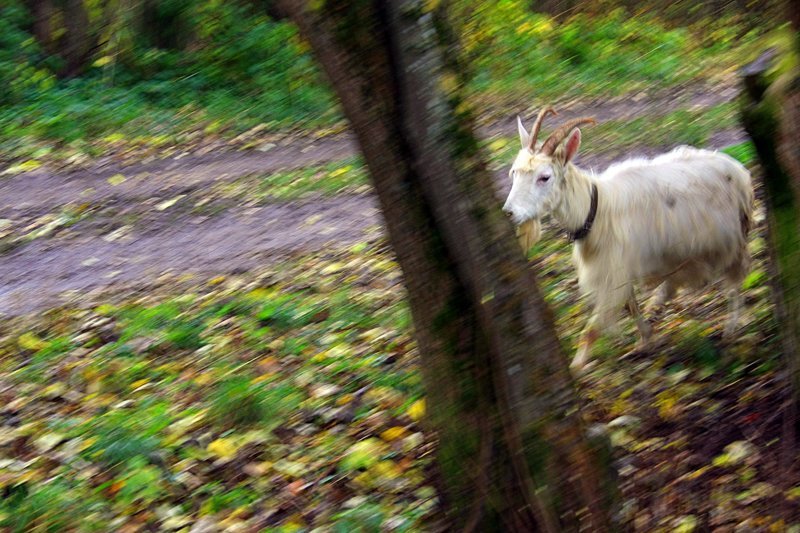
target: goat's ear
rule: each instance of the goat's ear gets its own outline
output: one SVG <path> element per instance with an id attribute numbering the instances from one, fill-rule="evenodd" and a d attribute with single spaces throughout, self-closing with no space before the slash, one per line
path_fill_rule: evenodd
<path id="1" fill-rule="evenodd" d="M 565 144 L 564 157 L 564 163 L 570 162 L 577 152 L 580 146 L 581 140 L 581 133 L 579 129 L 575 128 L 569 136 Z"/>
<path id="2" fill-rule="evenodd" d="M 529 142 L 530 138 L 530 134 L 526 130 L 519 115 L 517 117 L 517 122 L 519 135 L 522 148 L 528 147 Z"/>

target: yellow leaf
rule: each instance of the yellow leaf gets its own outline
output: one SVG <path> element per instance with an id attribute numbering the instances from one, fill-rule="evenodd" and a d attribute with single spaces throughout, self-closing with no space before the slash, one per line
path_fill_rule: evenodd
<path id="1" fill-rule="evenodd" d="M 387 479 L 395 479 L 403 475 L 400 469 L 392 460 L 383 460 L 374 465 L 371 469 L 376 477 Z"/>
<path id="2" fill-rule="evenodd" d="M 341 271 L 344 267 L 343 263 L 333 262 L 328 265 L 321 270 L 322 275 L 328 275 L 336 273 Z"/>
<path id="3" fill-rule="evenodd" d="M 92 447 L 96 443 L 98 439 L 96 436 L 92 436 L 85 439 L 79 442 L 78 449 L 79 451 L 83 451 L 88 449 Z"/>
<path id="4" fill-rule="evenodd" d="M 323 217 L 320 215 L 313 215 L 307 218 L 306 218 L 303 224 L 305 226 L 313 225 L 320 221 Z"/>
<path id="5" fill-rule="evenodd" d="M 405 436 L 407 432 L 406 428 L 398 426 L 394 426 L 382 432 L 380 435 L 383 440 L 390 442 L 396 440 Z"/>
<path id="6" fill-rule="evenodd" d="M 12 166 L 3 171 L 3 174 L 16 174 L 31 171 L 36 169 L 40 167 L 41 163 L 36 160 L 28 160 L 21 163 Z"/>
<path id="7" fill-rule="evenodd" d="M 102 56 L 97 59 L 93 62 L 93 66 L 98 67 L 102 67 L 112 62 L 113 61 L 113 57 L 109 55 L 105 55 L 107 56 Z"/>
<path id="8" fill-rule="evenodd" d="M 329 177 L 333 178 L 344 174 L 352 170 L 352 166 L 348 165 L 334 170 L 329 173 Z"/>
<path id="9" fill-rule="evenodd" d="M 387 449 L 387 445 L 374 437 L 357 442 L 350 447 L 340 462 L 340 469 L 347 472 L 368 468 L 378 462 L 381 456 Z"/>
<path id="10" fill-rule="evenodd" d="M 786 531 L 786 525 L 783 519 L 779 519 L 779 520 L 773 523 L 769 526 L 769 531 L 772 533 L 779 533 L 785 531 Z"/>
<path id="11" fill-rule="evenodd" d="M 120 133 L 113 133 L 103 138 L 104 141 L 111 143 L 117 143 L 125 140 L 125 136 Z"/>
<path id="12" fill-rule="evenodd" d="M 301 531 L 305 529 L 299 518 L 295 518 L 291 521 L 283 524 L 280 529 L 284 533 L 295 533 Z"/>
<path id="13" fill-rule="evenodd" d="M 220 438 L 210 443 L 207 448 L 208 452 L 222 459 L 232 459 L 236 454 L 237 448 L 234 444 L 232 439 L 226 438 Z"/>
<path id="14" fill-rule="evenodd" d="M 711 469 L 711 467 L 707 465 L 687 474 L 686 477 L 687 479 L 692 480 L 696 479 L 700 477 L 706 473 L 707 471 Z"/>
<path id="15" fill-rule="evenodd" d="M 47 343 L 41 339 L 35 334 L 31 332 L 26 332 L 21 335 L 18 339 L 18 345 L 22 348 L 26 350 L 37 351 L 42 349 L 46 347 Z"/>
<path id="16" fill-rule="evenodd" d="M 149 383 L 149 379 L 141 379 L 131 383 L 130 388 L 133 390 L 137 389 Z"/>
<path id="17" fill-rule="evenodd" d="M 255 384 L 266 382 L 272 379 L 275 374 L 276 373 L 264 373 L 252 379 L 250 383 Z"/>
<path id="18" fill-rule="evenodd" d="M 107 304 L 101 304 L 94 309 L 94 312 L 99 315 L 108 315 L 114 312 L 117 309 L 113 305 Z"/>
<path id="19" fill-rule="evenodd" d="M 220 275 L 213 278 L 209 280 L 208 284 L 211 285 L 218 285 L 222 283 L 227 279 L 224 275 Z"/>
<path id="20" fill-rule="evenodd" d="M 674 420 L 680 412 L 679 400 L 675 392 L 671 390 L 667 390 L 658 394 L 656 398 L 656 404 L 658 408 L 658 412 L 660 417 L 665 420 Z"/>
<path id="21" fill-rule="evenodd" d="M 421 399 L 416 401 L 408 408 L 407 413 L 410 418 L 415 421 L 419 421 L 424 417 L 426 410 L 425 399 Z"/>
<path id="22" fill-rule="evenodd" d="M 337 405 L 342 406 L 352 402 L 354 398 L 353 394 L 346 393 L 337 398 L 336 403 Z"/>
<path id="23" fill-rule="evenodd" d="M 435 10 L 439 5 L 441 0 L 425 0 L 424 10 L 426 13 Z"/>
<path id="24" fill-rule="evenodd" d="M 126 177 L 124 175 L 120 174 L 116 174 L 107 179 L 107 181 L 110 185 L 115 186 L 119 185 L 126 181 Z"/>
<path id="25" fill-rule="evenodd" d="M 46 387 L 42 395 L 47 398 L 53 399 L 61 397 L 67 390 L 67 387 L 61 382 L 56 382 Z"/>
<path id="26" fill-rule="evenodd" d="M 213 377 L 208 373 L 203 373 L 199 375 L 194 379 L 195 383 L 202 386 L 210 383 L 213 381 Z"/>
<path id="27" fill-rule="evenodd" d="M 168 200 L 162 202 L 156 205 L 156 209 L 159 211 L 163 211 L 171 207 L 183 198 L 185 197 L 185 194 L 180 194 Z"/>
<path id="28" fill-rule="evenodd" d="M 502 139 L 497 139 L 493 141 L 489 144 L 489 149 L 492 151 L 499 151 L 506 147 L 508 145 L 508 141 L 505 139 L 500 138 Z"/>

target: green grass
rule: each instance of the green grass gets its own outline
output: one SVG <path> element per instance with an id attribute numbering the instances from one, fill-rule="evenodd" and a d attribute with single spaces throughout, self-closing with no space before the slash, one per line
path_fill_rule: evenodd
<path id="1" fill-rule="evenodd" d="M 273 173 L 257 177 L 259 184 L 254 196 L 262 198 L 289 200 L 301 197 L 311 192 L 319 193 L 325 196 L 363 191 L 369 184 L 368 177 L 360 156 L 322 165 L 309 167 L 297 170 Z"/>
<path id="2" fill-rule="evenodd" d="M 371 185 L 361 157 L 349 157 L 344 159 L 297 169 L 247 175 L 232 181 L 220 183 L 211 190 L 209 196 L 222 199 L 263 203 L 295 200 L 317 195 L 329 197 L 339 194 L 359 194 L 371 190 Z"/>
<path id="3" fill-rule="evenodd" d="M 743 164 L 746 165 L 750 165 L 757 162 L 757 155 L 754 146 L 751 141 L 746 141 L 742 143 L 724 148 L 722 151 L 733 157 Z"/>
<path id="4" fill-rule="evenodd" d="M 591 18 L 583 13 L 559 23 L 544 15 L 531 12 L 523 0 L 511 0 L 497 3 L 485 3 L 473 9 L 462 33 L 466 52 L 474 75 L 470 90 L 484 105 L 519 108 L 521 95 L 542 103 L 569 98 L 628 94 L 668 87 L 689 81 L 718 79 L 757 54 L 766 39 L 753 30 L 742 37 L 732 19 L 707 21 L 692 28 L 668 27 L 654 16 L 644 13 L 632 17 L 619 8 Z"/>
<path id="5" fill-rule="evenodd" d="M 637 144 L 647 146 L 667 146 L 679 144 L 702 146 L 707 143 L 712 133 L 738 126 L 738 111 L 735 103 L 723 103 L 707 109 L 695 110 L 680 109 L 661 116 L 650 116 L 638 117 L 632 120 L 610 121 L 586 129 L 586 136 L 585 150 L 593 152 L 600 152 L 611 149 L 622 149 Z"/>
<path id="6" fill-rule="evenodd" d="M 259 383 L 254 385 L 251 378 L 243 376 L 232 376 L 216 384 L 209 400 L 209 417 L 218 427 L 241 429 L 256 426 L 271 428 L 277 425 L 298 407 L 303 398 L 302 391 L 287 383 L 271 386 Z"/>

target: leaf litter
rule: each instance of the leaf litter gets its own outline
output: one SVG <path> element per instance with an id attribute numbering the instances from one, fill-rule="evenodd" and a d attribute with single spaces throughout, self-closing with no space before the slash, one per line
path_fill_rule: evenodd
<path id="1" fill-rule="evenodd" d="M 305 255 L 258 273 L 215 277 L 177 294 L 170 286 L 91 309 L 57 308 L 41 315 L 16 318 L 3 325 L 0 341 L 0 395 L 5 406 L 0 414 L 0 486 L 4 492 L 2 519 L 8 529 L 57 528 L 62 530 L 303 531 L 318 528 L 412 531 L 430 528 L 438 508 L 431 478 L 436 438 L 422 427 L 425 409 L 419 366 L 398 267 L 381 241 L 360 244 L 348 250 Z M 587 421 L 605 425 L 614 445 L 626 517 L 637 531 L 783 531 L 799 522 L 797 504 L 800 482 L 796 466 L 782 458 L 781 419 L 787 394 L 776 353 L 775 327 L 764 287 L 756 282 L 744 292 L 748 304 L 739 339 L 727 346 L 718 338 L 724 305 L 711 294 L 681 298 L 661 317 L 659 338 L 651 348 L 619 358 L 636 340 L 629 323 L 620 339 L 607 342 L 595 368 L 580 384 L 588 399 Z M 566 245 L 549 236 L 538 244 L 534 257 L 548 301 L 557 309 L 562 337 L 570 347 L 575 342 L 585 310 L 576 293 Z M 756 269 L 763 268 L 764 250 L 758 252 Z"/>

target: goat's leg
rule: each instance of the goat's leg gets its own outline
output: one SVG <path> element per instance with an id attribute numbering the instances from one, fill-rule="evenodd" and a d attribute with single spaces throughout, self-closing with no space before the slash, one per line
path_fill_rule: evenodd
<path id="1" fill-rule="evenodd" d="M 729 306 L 729 317 L 723 332 L 723 337 L 727 340 L 731 340 L 736 333 L 739 319 L 741 304 L 741 294 L 738 286 L 733 286 L 728 290 Z"/>
<path id="2" fill-rule="evenodd" d="M 653 328 L 644 317 L 641 312 L 635 297 L 635 295 L 632 290 L 631 293 L 626 303 L 626 307 L 631 316 L 635 319 L 638 330 L 640 334 L 640 340 L 637 344 L 636 348 L 641 349 L 645 347 L 651 338 L 653 332 Z"/>
<path id="3" fill-rule="evenodd" d="M 647 305 L 647 312 L 656 312 L 661 310 L 666 304 L 669 301 L 676 295 L 676 286 L 668 280 L 665 280 L 658 288 L 655 295 Z"/>
<path id="4" fill-rule="evenodd" d="M 576 374 L 580 374 L 583 370 L 591 355 L 591 348 L 601 335 L 601 331 L 597 324 L 596 315 L 593 315 L 584 329 L 581 334 L 579 342 L 579 348 L 570 365 L 570 369 Z"/>
<path id="5" fill-rule="evenodd" d="M 612 308 L 605 307 L 602 309 L 596 309 L 583 330 L 580 337 L 578 350 L 570 365 L 571 370 L 576 374 L 580 374 L 584 369 L 591 356 L 591 351 L 593 346 L 611 322 L 613 318 L 615 309 L 618 310 L 618 307 Z"/>

